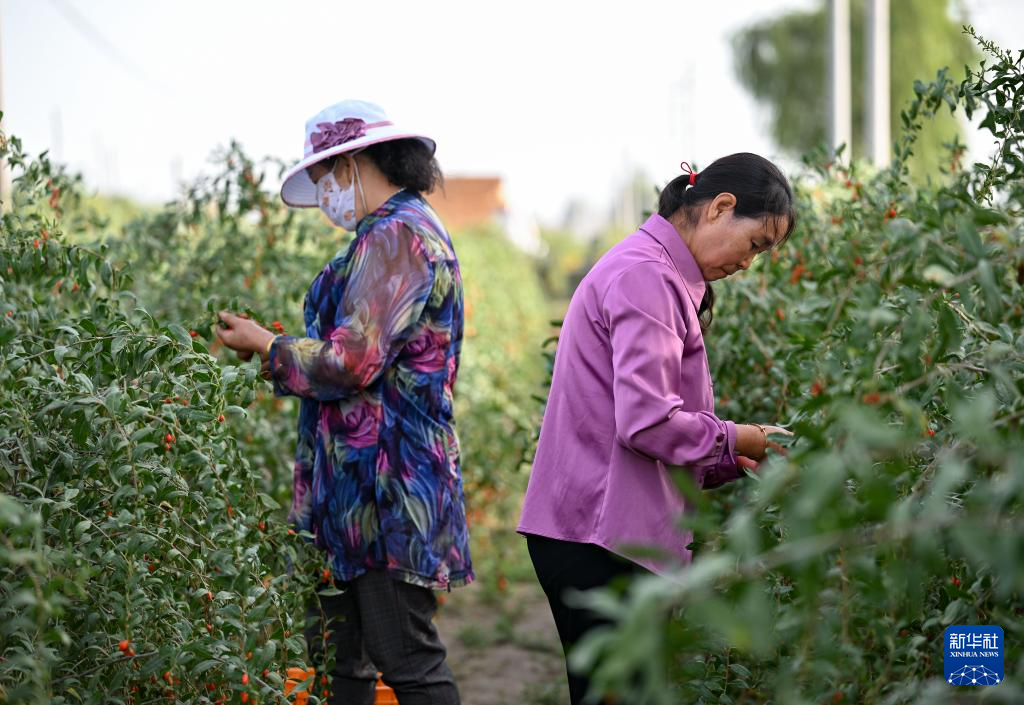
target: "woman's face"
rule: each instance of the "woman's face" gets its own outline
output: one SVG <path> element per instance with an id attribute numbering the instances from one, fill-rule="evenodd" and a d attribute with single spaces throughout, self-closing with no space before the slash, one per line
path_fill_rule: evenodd
<path id="1" fill-rule="evenodd" d="M 687 243 L 706 281 L 713 281 L 727 277 L 738 271 L 748 269 L 756 255 L 772 247 L 784 234 L 786 224 L 783 219 L 770 218 L 748 218 L 735 215 L 736 198 L 732 193 L 722 193 L 705 206 L 696 227 L 690 231 L 690 237 Z"/>
<path id="2" fill-rule="evenodd" d="M 344 188 L 348 186 L 352 181 L 351 157 L 345 155 L 341 155 L 337 157 L 313 164 L 306 168 L 307 173 L 312 182 L 315 184 L 328 172 L 330 166 L 333 162 L 333 170 L 335 178 L 338 184 Z"/>

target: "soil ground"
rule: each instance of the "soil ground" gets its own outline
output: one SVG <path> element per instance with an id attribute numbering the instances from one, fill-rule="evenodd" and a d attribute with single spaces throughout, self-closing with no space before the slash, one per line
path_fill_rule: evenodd
<path id="1" fill-rule="evenodd" d="M 456 678 L 463 705 L 568 705 L 568 691 L 562 650 L 548 604 L 540 587 L 534 582 L 517 582 L 509 585 L 507 593 L 497 601 L 488 600 L 485 592 L 472 585 L 454 590 L 445 596 L 445 603 L 439 610 L 436 623 L 448 651 L 448 663 Z"/>

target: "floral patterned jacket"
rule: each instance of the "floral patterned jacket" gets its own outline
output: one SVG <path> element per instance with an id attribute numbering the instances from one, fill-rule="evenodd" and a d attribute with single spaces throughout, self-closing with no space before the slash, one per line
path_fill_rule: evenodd
<path id="1" fill-rule="evenodd" d="M 315 545 L 328 552 L 335 578 L 349 581 L 371 568 L 385 568 L 393 577 L 425 587 L 445 589 L 472 581 L 459 451 L 452 406 L 463 332 L 463 291 L 459 267 L 450 237 L 429 205 L 418 193 L 406 190 L 396 194 L 360 222 L 353 242 L 324 267 L 307 292 L 304 308 L 307 337 L 278 336 L 271 347 L 269 359 L 275 394 L 301 396 L 291 523 L 315 535 Z"/>

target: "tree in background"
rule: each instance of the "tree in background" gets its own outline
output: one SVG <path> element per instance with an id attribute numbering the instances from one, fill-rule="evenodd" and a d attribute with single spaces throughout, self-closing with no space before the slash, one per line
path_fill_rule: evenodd
<path id="1" fill-rule="evenodd" d="M 816 10 L 791 12 L 779 18 L 741 30 L 734 38 L 734 55 L 739 78 L 758 100 L 770 106 L 772 134 L 783 149 L 800 155 L 826 141 L 828 94 L 826 82 L 827 54 L 827 10 L 823 1 Z M 892 134 L 900 133 L 900 113 L 914 97 L 914 80 L 929 82 L 940 68 L 950 66 L 952 79 L 961 80 L 964 65 L 978 62 L 978 51 L 960 27 L 967 22 L 966 9 L 959 0 L 899 0 L 891 3 L 890 96 Z M 866 128 L 864 93 L 865 83 L 865 0 L 851 0 L 851 25 L 853 116 L 853 156 L 858 157 L 864 153 Z M 964 127 L 959 117 L 946 113 L 927 123 L 917 143 L 915 156 L 910 165 L 914 177 L 925 178 L 935 173 L 945 158 L 942 145 L 961 135 Z"/>

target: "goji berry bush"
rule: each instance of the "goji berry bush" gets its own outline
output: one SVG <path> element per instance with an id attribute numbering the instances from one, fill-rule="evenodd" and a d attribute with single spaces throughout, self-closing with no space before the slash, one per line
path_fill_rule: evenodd
<path id="1" fill-rule="evenodd" d="M 703 494 L 679 478 L 698 511 L 684 523 L 694 531 L 695 562 L 674 581 L 639 580 L 622 595 L 601 593 L 590 602 L 619 621 L 618 626 L 595 635 L 574 654 L 576 663 L 597 668 L 598 686 L 639 703 L 965 703 L 971 688 L 949 685 L 943 672 L 943 632 L 951 624 L 999 625 L 1005 632 L 1006 681 L 972 691 L 985 702 L 1024 702 L 1024 432 L 1024 122 L 1024 51 L 1016 57 L 982 41 L 988 60 L 957 83 L 943 70 L 934 82 L 915 85 L 917 98 L 903 113 L 904 127 L 891 168 L 872 172 L 822 153 L 808 158 L 806 172 L 797 176 L 800 226 L 786 245 L 719 287 L 714 323 L 707 337 L 720 416 L 741 421 L 781 422 L 797 432 L 787 457 L 775 456 L 753 475 L 719 491 Z M 906 169 L 921 121 L 946 108 L 985 116 L 981 124 L 998 142 L 991 161 L 964 166 L 962 144 L 950 144 L 948 167 L 925 187 L 912 187 Z"/>
<path id="2" fill-rule="evenodd" d="M 273 396 L 256 359 L 244 364 L 215 342 L 216 310 L 242 311 L 278 332 L 302 331 L 302 299 L 309 282 L 346 240 L 314 213 L 285 209 L 263 183 L 274 162 L 255 163 L 233 144 L 216 155 L 217 172 L 190 186 L 181 198 L 112 230 L 83 194 L 83 183 L 44 156 L 31 160 L 17 138 L 4 136 L 2 147 L 16 175 L 13 208 L 3 216 L 0 243 L 0 681 L 0 703 L 264 702 L 321 701 L 330 685 L 307 664 L 303 632 L 306 598 L 327 579 L 320 557 L 284 522 L 290 501 L 297 403 Z M 468 502 L 510 503 L 506 475 L 514 478 L 538 410 L 530 397 L 544 372 L 532 351 L 547 322 L 540 286 L 525 256 L 511 252 L 498 231 L 480 230 L 455 236 L 468 293 L 466 337 L 456 401 Z M 504 527 L 489 526 L 480 512 L 471 528 L 480 571 L 497 592 Z"/>

